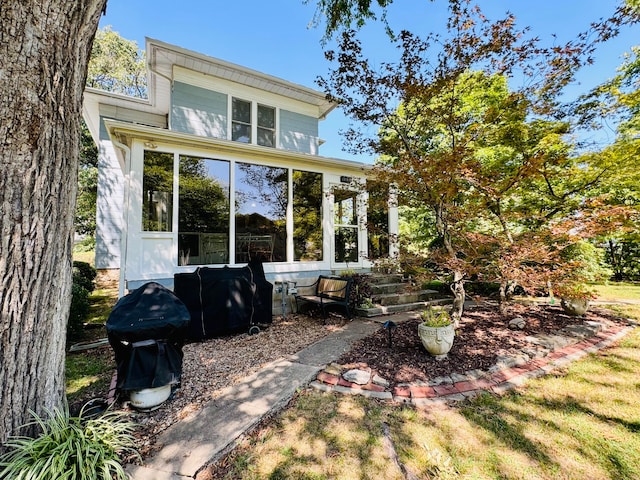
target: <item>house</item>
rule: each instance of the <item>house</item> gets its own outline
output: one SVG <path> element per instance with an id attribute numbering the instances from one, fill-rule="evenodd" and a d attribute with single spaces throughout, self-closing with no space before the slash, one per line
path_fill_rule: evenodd
<path id="1" fill-rule="evenodd" d="M 394 207 L 372 212 L 368 199 L 375 184 L 367 180 L 370 164 L 320 156 L 321 140 L 318 136 L 318 123 L 336 107 L 321 92 L 227 62 L 155 40 L 146 39 L 149 99 L 142 99 L 86 88 L 83 115 L 99 150 L 96 268 L 119 272 L 120 294 L 153 280 L 171 288 L 175 273 L 194 271 L 198 266 L 219 267 L 245 264 L 252 258 L 261 257 L 269 281 L 302 281 L 345 269 L 367 271 L 376 257 L 389 255 L 388 233 L 397 231 L 397 213 Z M 374 217 L 379 232 L 368 231 Z"/>

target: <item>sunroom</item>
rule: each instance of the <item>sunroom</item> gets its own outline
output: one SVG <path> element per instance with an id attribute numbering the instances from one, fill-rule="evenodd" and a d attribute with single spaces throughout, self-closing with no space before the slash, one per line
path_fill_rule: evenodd
<path id="1" fill-rule="evenodd" d="M 217 59 L 153 40 L 147 40 L 150 91 L 148 101 L 89 89 L 85 93 L 85 119 L 99 147 L 97 266 L 119 271 L 121 295 L 151 280 L 171 287 L 175 273 L 187 273 L 204 266 L 214 268 L 246 264 L 260 258 L 269 281 L 308 281 L 322 274 L 369 270 L 375 259 L 393 254 L 389 238 L 397 229 L 397 210 L 387 202 L 389 189 L 370 181 L 371 164 L 319 156 L 318 122 L 334 108 L 320 92 Z"/>

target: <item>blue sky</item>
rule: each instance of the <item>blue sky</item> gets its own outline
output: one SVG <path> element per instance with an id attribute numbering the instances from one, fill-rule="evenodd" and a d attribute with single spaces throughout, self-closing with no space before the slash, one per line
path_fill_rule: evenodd
<path id="1" fill-rule="evenodd" d="M 137 41 L 140 48 L 144 48 L 146 36 L 238 64 L 312 88 L 318 88 L 315 79 L 326 74 L 329 67 L 323 56 L 323 47 L 320 42 L 323 30 L 309 26 L 315 11 L 315 3 L 303 4 L 303 0 L 284 0 L 258 1 L 184 0 L 180 2 L 161 0 L 109 0 L 106 15 L 101 19 L 100 27 L 108 25 L 126 39 Z M 560 42 L 568 40 L 587 27 L 589 23 L 614 11 L 618 0 L 478 0 L 484 12 L 491 18 L 501 17 L 508 10 L 515 14 L 520 26 L 530 26 L 533 34 L 552 44 L 554 33 Z M 439 0 L 434 4 L 425 0 L 394 0 L 389 11 L 389 20 L 393 28 L 424 32 L 442 30 L 446 20 L 445 2 Z M 624 53 L 639 42 L 640 27 L 626 28 L 620 36 L 597 50 L 595 64 L 583 70 L 579 75 L 580 83 L 572 88 L 572 92 L 585 91 L 614 75 Z M 323 156 L 371 162 L 370 158 L 344 152 L 338 131 L 347 127 L 348 121 L 339 110 L 335 110 L 320 125 L 320 136 L 327 141 L 319 151 Z M 373 62 L 393 60 L 394 51 L 379 24 L 369 24 L 362 32 L 362 40 Z"/>

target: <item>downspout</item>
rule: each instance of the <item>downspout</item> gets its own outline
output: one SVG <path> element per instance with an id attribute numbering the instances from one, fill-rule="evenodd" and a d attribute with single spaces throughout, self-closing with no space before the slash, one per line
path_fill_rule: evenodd
<path id="1" fill-rule="evenodd" d="M 171 86 L 171 90 L 173 90 L 173 78 L 160 72 L 155 68 L 156 60 L 156 56 L 157 52 L 156 49 L 153 49 L 153 59 L 149 56 L 147 62 L 147 67 L 150 72 L 156 75 L 169 81 L 169 83 Z"/>
<path id="2" fill-rule="evenodd" d="M 111 140 L 114 146 L 122 150 L 125 154 L 125 174 L 124 197 L 123 215 L 122 222 L 121 253 L 119 279 L 119 298 L 124 297 L 125 285 L 125 274 L 128 243 L 128 230 L 127 221 L 129 212 L 130 196 L 130 187 L 129 183 L 130 171 L 131 151 L 128 146 L 117 141 Z"/>

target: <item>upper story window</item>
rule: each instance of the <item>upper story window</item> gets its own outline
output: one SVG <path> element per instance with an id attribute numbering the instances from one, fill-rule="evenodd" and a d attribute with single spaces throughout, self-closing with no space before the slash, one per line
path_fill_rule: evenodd
<path id="1" fill-rule="evenodd" d="M 232 100 L 232 140 L 247 143 L 256 143 L 261 146 L 276 147 L 276 108 L 259 104 L 255 105 L 252 102 L 239 99 L 234 97 Z M 254 125 L 253 118 L 257 118 L 257 123 L 254 130 Z"/>
<path id="2" fill-rule="evenodd" d="M 251 102 L 246 101 L 235 98 L 232 99 L 232 140 L 247 143 L 251 143 Z"/>
<path id="3" fill-rule="evenodd" d="M 257 141 L 258 145 L 272 147 L 276 147 L 275 136 L 275 108 L 262 105 L 258 105 L 258 110 Z"/>

